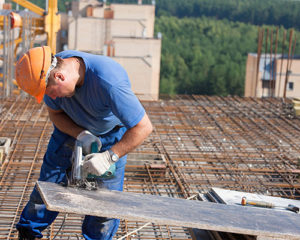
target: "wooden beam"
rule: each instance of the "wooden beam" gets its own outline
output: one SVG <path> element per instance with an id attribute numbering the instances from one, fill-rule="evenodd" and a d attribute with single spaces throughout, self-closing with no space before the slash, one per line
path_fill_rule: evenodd
<path id="1" fill-rule="evenodd" d="M 172 198 L 153 195 L 138 194 L 126 192 L 111 191 L 104 189 L 93 191 L 62 186 L 57 184 L 45 182 L 37 182 L 38 189 L 46 205 L 47 209 L 55 211 L 114 218 L 125 219 L 132 221 L 142 221 L 165 225 L 171 225 L 209 230 L 244 234 L 269 237 L 281 237 L 285 239 L 300 239 L 300 215 L 292 212 L 282 212 L 271 209 L 267 209 L 229 205 Z"/>

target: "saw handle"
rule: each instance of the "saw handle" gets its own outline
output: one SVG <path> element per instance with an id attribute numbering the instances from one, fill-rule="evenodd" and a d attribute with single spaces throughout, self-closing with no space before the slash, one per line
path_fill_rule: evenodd
<path id="1" fill-rule="evenodd" d="M 97 142 L 93 142 L 91 145 L 91 153 L 97 153 L 98 151 L 98 146 Z"/>
<path id="2" fill-rule="evenodd" d="M 95 178 L 106 179 L 113 178 L 115 175 L 116 168 L 115 163 L 110 166 L 110 167 L 103 175 L 99 176 L 94 175 L 90 174 L 89 173 L 88 178 Z M 97 142 L 93 142 L 91 145 L 91 153 L 97 153 L 98 151 L 98 146 Z"/>

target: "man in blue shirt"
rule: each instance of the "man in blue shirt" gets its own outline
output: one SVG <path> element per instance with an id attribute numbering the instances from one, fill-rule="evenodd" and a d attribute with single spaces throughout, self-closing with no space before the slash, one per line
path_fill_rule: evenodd
<path id="1" fill-rule="evenodd" d="M 51 51 L 48 45 L 31 49 L 21 57 L 16 65 L 16 79 L 20 88 L 36 98 L 38 102 L 45 101 L 50 118 L 54 125 L 54 129 L 42 165 L 39 180 L 58 183 L 67 182 L 67 173 L 71 167 L 71 157 L 75 139 L 81 141 L 83 145 L 83 152 L 85 156 L 83 166 L 84 172 L 99 176 L 104 174 L 112 164 L 116 164 L 116 172 L 115 177 L 108 179 L 101 179 L 98 184 L 111 190 L 122 191 L 123 187 L 126 154 L 141 144 L 152 131 L 152 125 L 144 109 L 132 91 L 128 77 L 124 69 L 117 63 L 110 58 L 76 51 L 64 51 L 51 58 Z M 42 231 L 54 221 L 58 213 L 47 210 L 36 188 L 34 188 L 29 200 L 21 215 L 17 228 L 19 232 L 19 239 L 37 239 L 42 238 Z M 82 233 L 85 239 L 112 239 L 118 228 L 119 220 L 89 216 L 85 216 L 82 226 Z M 91 153 L 90 149 L 93 142 L 97 142 L 99 153 Z"/>

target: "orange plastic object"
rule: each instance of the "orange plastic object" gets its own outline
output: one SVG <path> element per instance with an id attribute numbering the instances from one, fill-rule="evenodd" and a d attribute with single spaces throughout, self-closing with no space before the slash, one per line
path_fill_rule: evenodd
<path id="1" fill-rule="evenodd" d="M 46 75 L 51 63 L 51 50 L 49 46 L 40 47 L 32 48 L 19 59 L 16 65 L 15 72 L 16 80 L 20 88 L 29 94 L 35 97 L 38 103 L 42 102 L 45 92 L 46 88 L 46 84 L 45 79 Z"/>

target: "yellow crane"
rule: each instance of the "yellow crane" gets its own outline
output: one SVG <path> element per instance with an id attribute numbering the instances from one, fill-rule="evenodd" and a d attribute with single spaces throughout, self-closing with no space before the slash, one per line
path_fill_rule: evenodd
<path id="1" fill-rule="evenodd" d="M 30 27 L 31 25 L 30 34 L 30 39 L 34 39 L 36 35 L 47 34 L 47 45 L 51 47 L 52 54 L 56 54 L 56 45 L 57 33 L 60 28 L 60 16 L 58 13 L 57 0 L 53 0 L 47 1 L 48 3 L 46 10 L 26 0 L 10 0 L 13 2 L 21 6 L 38 15 L 39 17 L 30 18 Z M 23 20 L 20 15 L 12 11 L 11 11 L 9 15 L 0 15 L 0 29 L 6 29 L 9 25 L 9 29 L 20 28 L 19 33 L 17 38 L 11 39 L 6 39 L 1 45 L 0 43 L 0 48 L 5 52 L 4 50 L 9 48 L 14 47 L 13 52 L 12 50 L 13 56 L 11 57 L 0 57 L 0 60 L 4 61 L 4 70 L 0 74 L 0 79 L 3 79 L 0 82 L 0 87 L 5 87 L 7 94 L 11 91 L 10 82 L 11 82 L 15 85 L 17 85 L 13 77 L 13 70 L 16 58 L 18 48 L 22 41 L 26 41 L 29 36 L 24 35 L 22 34 L 23 28 L 23 23 L 25 27 L 29 20 L 25 17 Z M 33 45 L 33 41 L 30 40 L 30 47 L 34 46 Z M 13 92 L 20 92 L 17 90 L 13 90 Z"/>
<path id="2" fill-rule="evenodd" d="M 41 27 L 46 34 L 47 32 L 47 45 L 51 47 L 53 55 L 54 54 L 56 53 L 56 44 L 57 32 L 59 31 L 60 27 L 60 16 L 58 13 L 57 0 L 52 0 L 48 1 L 48 6 L 47 10 L 45 10 L 34 4 L 26 0 L 11 0 L 11 1 L 16 3 L 25 8 L 41 16 L 36 22 L 36 27 Z"/>

